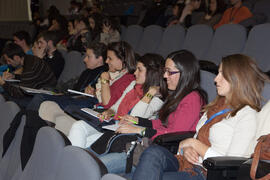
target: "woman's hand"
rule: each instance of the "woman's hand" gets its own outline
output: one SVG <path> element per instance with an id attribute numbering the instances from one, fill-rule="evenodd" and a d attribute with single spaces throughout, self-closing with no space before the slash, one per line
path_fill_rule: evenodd
<path id="1" fill-rule="evenodd" d="M 95 89 L 93 87 L 89 86 L 87 86 L 84 91 L 84 93 L 90 94 L 91 95 L 95 95 Z"/>
<path id="2" fill-rule="evenodd" d="M 110 74 L 107 72 L 103 72 L 100 77 L 102 78 L 100 79 L 109 80 L 110 80 Z"/>
<path id="3" fill-rule="evenodd" d="M 129 115 L 125 115 L 125 116 L 120 117 L 120 120 L 119 125 L 124 124 L 128 124 L 126 123 L 133 124 L 137 124 L 139 120 L 137 119 L 139 118 L 135 117 Z"/>
<path id="4" fill-rule="evenodd" d="M 183 148 L 183 155 L 190 163 L 195 164 L 199 162 L 199 154 L 195 151 L 197 150 L 195 150 L 191 147 L 185 147 L 187 148 Z"/>
<path id="5" fill-rule="evenodd" d="M 158 94 L 159 94 L 160 87 L 158 86 L 151 86 L 148 91 L 148 93 L 152 95 L 153 96 L 154 96 Z"/>
<path id="6" fill-rule="evenodd" d="M 204 157 L 207 150 L 208 150 L 209 146 L 206 145 L 197 139 L 193 138 L 189 138 L 185 140 L 180 142 L 178 152 L 180 152 L 183 147 L 183 149 L 188 148 L 192 148 L 195 152 L 196 150 L 197 154 L 203 158 Z"/>
<path id="7" fill-rule="evenodd" d="M 124 124 L 120 125 L 116 131 L 118 133 L 134 133 L 141 134 L 141 133 L 144 128 L 142 127 L 135 126 L 131 124 L 127 123 L 128 124 Z"/>
<path id="8" fill-rule="evenodd" d="M 3 74 L 2 78 L 5 79 L 13 79 L 15 76 L 13 74 L 6 71 L 7 72 L 3 72 Z"/>
<path id="9" fill-rule="evenodd" d="M 100 121 L 103 122 L 105 120 L 109 120 L 113 115 L 114 117 L 114 111 L 111 109 L 109 109 L 107 110 L 102 113 L 98 115 Z"/>

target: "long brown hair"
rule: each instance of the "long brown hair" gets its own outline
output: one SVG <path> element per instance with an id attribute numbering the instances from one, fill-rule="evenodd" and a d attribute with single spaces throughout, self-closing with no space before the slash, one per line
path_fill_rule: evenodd
<path id="1" fill-rule="evenodd" d="M 248 105 L 257 111 L 259 111 L 261 107 L 261 102 L 262 98 L 261 93 L 263 89 L 265 81 L 269 82 L 269 77 L 260 70 L 254 60 L 248 56 L 241 54 L 233 54 L 235 55 L 230 55 L 223 58 L 221 63 L 222 67 L 222 72 L 223 76 L 229 83 L 231 87 L 230 92 L 229 98 L 227 99 L 227 103 L 232 109 L 231 116 L 235 116 L 236 113 L 245 106 Z M 217 96 L 215 100 L 205 107 L 206 112 L 210 107 L 215 106 L 220 96 Z"/>

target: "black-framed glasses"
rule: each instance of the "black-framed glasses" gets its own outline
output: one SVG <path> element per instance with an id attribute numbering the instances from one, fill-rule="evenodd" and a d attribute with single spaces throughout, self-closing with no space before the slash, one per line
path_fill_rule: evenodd
<path id="1" fill-rule="evenodd" d="M 181 72 L 179 71 L 169 71 L 168 69 L 164 69 L 164 75 L 166 73 L 170 76 L 176 74 Z"/>

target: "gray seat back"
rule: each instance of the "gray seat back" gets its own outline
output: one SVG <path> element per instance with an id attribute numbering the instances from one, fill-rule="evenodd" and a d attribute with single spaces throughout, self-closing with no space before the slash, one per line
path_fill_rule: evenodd
<path id="1" fill-rule="evenodd" d="M 186 34 L 184 43 L 183 48 L 184 49 L 191 51 L 196 57 L 198 59 L 202 59 L 205 54 L 210 46 L 213 36 L 214 33 L 212 27 L 209 26 L 204 24 L 197 24 L 199 25 L 194 25 L 189 28 L 188 29 Z"/>
<path id="2" fill-rule="evenodd" d="M 85 71 L 85 66 L 83 61 L 83 57 L 81 53 L 76 51 L 71 51 L 67 53 L 65 60 L 65 65 L 63 70 L 60 76 L 58 81 L 61 82 L 65 82 L 71 79 L 75 78 L 79 76 L 84 69 Z"/>
<path id="3" fill-rule="evenodd" d="M 162 38 L 163 32 L 163 28 L 159 26 L 155 25 L 151 25 L 144 28 L 144 33 L 143 31 L 142 37 L 136 49 L 135 50 L 138 54 L 143 55 L 147 53 L 155 53 L 159 44 L 160 44 Z"/>
<path id="4" fill-rule="evenodd" d="M 249 35 L 247 41 L 247 42 L 243 51 L 243 53 L 251 57 L 255 58 L 259 67 L 264 71 L 269 71 L 270 69 L 270 62 L 269 64 L 270 56 L 270 23 L 268 23 L 259 25 L 253 27 L 249 33 Z"/>
<path id="5" fill-rule="evenodd" d="M 222 57 L 233 54 L 237 53 L 241 53 L 245 45 L 247 34 L 246 29 L 242 26 L 238 24 L 225 24 L 220 27 L 215 31 L 213 39 L 210 47 L 205 57 L 201 59 L 206 60 L 213 62 L 218 65 L 221 61 Z"/>
<path id="6" fill-rule="evenodd" d="M 102 180 L 126 180 L 126 179 L 118 175 L 114 174 L 108 174 L 104 175 L 101 179 Z"/>
<path id="7" fill-rule="evenodd" d="M 206 91 L 208 96 L 208 103 L 214 100 L 217 95 L 216 88 L 214 81 L 214 80 L 216 76 L 216 75 L 207 71 L 201 70 L 200 71 L 201 81 L 200 86 L 201 84 L 202 89 Z"/>
<path id="8" fill-rule="evenodd" d="M 58 163 L 65 146 L 70 144 L 70 142 L 61 135 L 56 129 L 49 127 L 42 127 L 38 132 L 33 150 L 32 154 L 28 162 L 19 179 L 20 180 L 45 180 L 54 179 L 58 170 Z M 68 162 L 71 163 L 73 162 Z"/>
<path id="9" fill-rule="evenodd" d="M 5 133 L 8 129 L 10 127 L 10 123 L 11 123 L 15 116 L 20 110 L 19 106 L 15 103 L 11 101 L 6 101 L 8 102 L 4 102 L 0 103 L 0 115 L 1 113 L 0 122 L 0 154 L 1 156 L 3 152 L 3 137 Z M 2 159 L 2 155 L 1 157 L 0 160 Z"/>
<path id="10" fill-rule="evenodd" d="M 267 102 L 268 101 L 270 100 L 270 83 L 265 83 L 264 88 L 262 92 L 263 101 L 262 102 L 262 106 L 264 106 Z"/>
<path id="11" fill-rule="evenodd" d="M 100 180 L 101 176 L 101 174 L 99 166 L 93 157 L 87 152 L 85 150 L 78 147 L 72 146 L 67 146 L 62 153 L 61 157 L 60 162 L 57 169 L 57 174 L 55 180 L 72 180 L 76 179 L 85 180 Z"/>
<path id="12" fill-rule="evenodd" d="M 0 175 L 3 180 L 11 180 L 14 175 L 18 170 L 20 168 L 21 170 L 21 165 L 20 146 L 21 144 L 24 127 L 26 121 L 25 120 L 26 116 L 23 116 L 20 124 L 16 132 L 15 136 L 10 145 L 7 151 L 2 159 L 0 163 Z"/>
<path id="13" fill-rule="evenodd" d="M 185 37 L 185 29 L 180 25 L 173 25 L 166 28 L 163 33 L 162 39 L 156 51 L 156 53 L 160 54 L 161 55 L 165 58 L 172 52 L 179 50 L 182 48 Z"/>
<path id="14" fill-rule="evenodd" d="M 128 26 L 125 34 L 122 38 L 123 41 L 125 41 L 130 44 L 133 49 L 135 49 L 137 46 L 142 36 L 143 31 L 143 27 L 142 27 L 138 25 L 131 25 L 129 26 Z"/>

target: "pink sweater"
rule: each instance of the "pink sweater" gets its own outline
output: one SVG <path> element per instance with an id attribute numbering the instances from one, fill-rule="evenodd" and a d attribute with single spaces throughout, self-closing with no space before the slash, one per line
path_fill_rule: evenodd
<path id="1" fill-rule="evenodd" d="M 193 91 L 182 99 L 182 100 L 179 104 L 176 110 L 169 115 L 168 119 L 168 123 L 167 127 L 164 127 L 159 119 L 157 120 L 152 120 L 152 123 L 153 129 L 157 130 L 157 133 L 151 138 L 153 139 L 157 136 L 163 134 L 176 132 L 187 131 L 195 131 L 196 126 L 200 118 L 201 112 L 200 114 L 201 109 L 204 104 L 198 92 L 194 91 Z"/>

